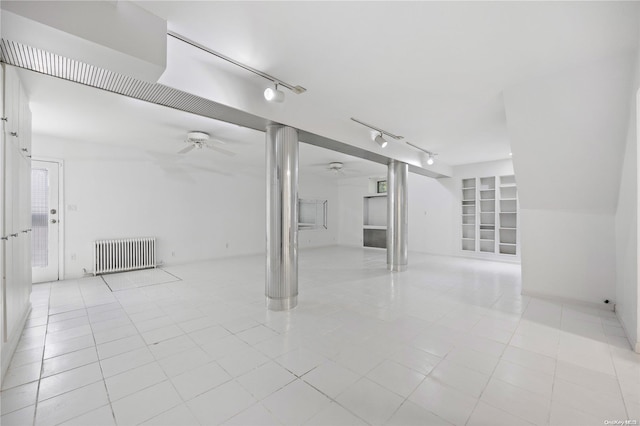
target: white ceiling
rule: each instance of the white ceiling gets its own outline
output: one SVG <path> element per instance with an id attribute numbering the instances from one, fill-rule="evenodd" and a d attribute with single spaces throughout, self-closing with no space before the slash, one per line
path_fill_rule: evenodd
<path id="1" fill-rule="evenodd" d="M 267 104 L 260 93 L 268 84 L 262 78 L 170 39 L 167 70 L 159 82 L 262 116 L 349 143 L 371 144 L 368 130 L 348 120 L 352 116 L 404 136 L 409 141 L 439 154 L 438 161 L 453 165 L 508 158 L 510 151 L 502 91 L 530 79 L 636 48 L 638 35 L 636 2 L 301 2 L 141 1 L 135 3 L 168 21 L 168 28 L 220 52 L 291 83 L 305 86 L 309 91 L 299 96 L 287 91 L 284 105 Z M 202 129 L 230 143 L 239 154 L 233 161 L 246 165 L 262 163 L 264 134 L 33 74 L 26 76 L 26 85 L 31 95 L 35 133 L 107 143 L 138 144 L 141 148 L 169 153 L 180 149 L 185 130 Z M 310 165 L 354 159 L 305 145 L 301 149 L 301 160 Z M 379 165 L 362 165 L 363 173 L 381 174 Z M 413 150 L 402 143 L 404 150 Z"/>
<path id="2" fill-rule="evenodd" d="M 265 133 L 153 104 L 28 71 L 20 70 L 20 77 L 29 93 L 33 120 L 33 130 L 35 137 L 48 138 L 72 142 L 113 146 L 115 155 L 121 157 L 121 147 L 131 147 L 133 155 L 143 151 L 147 153 L 150 160 L 165 166 L 171 165 L 208 167 L 223 173 L 238 173 L 264 175 L 265 155 Z M 384 175 L 387 169 L 381 165 L 306 144 L 300 144 L 300 173 L 309 173 L 332 179 L 361 175 L 362 176 Z M 213 145 L 235 153 L 233 157 L 209 150 L 195 150 L 180 156 L 177 152 L 185 147 L 186 132 L 190 130 L 204 131 L 210 134 Z M 336 174 L 326 168 L 330 162 L 344 162 L 346 173 Z M 77 153 L 65 153 L 66 158 L 87 157 L 88 151 L 79 149 Z M 104 156 L 104 150 L 99 150 L 99 155 Z"/>

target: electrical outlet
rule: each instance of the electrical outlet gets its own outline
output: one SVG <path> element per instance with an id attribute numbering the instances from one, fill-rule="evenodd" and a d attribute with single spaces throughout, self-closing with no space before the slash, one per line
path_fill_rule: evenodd
<path id="1" fill-rule="evenodd" d="M 73 261 L 76 261 L 77 257 L 76 259 L 76 254 L 74 253 L 70 255 L 70 259 Z"/>
<path id="2" fill-rule="evenodd" d="M 175 257 L 175 252 L 172 251 L 171 254 L 172 257 Z"/>

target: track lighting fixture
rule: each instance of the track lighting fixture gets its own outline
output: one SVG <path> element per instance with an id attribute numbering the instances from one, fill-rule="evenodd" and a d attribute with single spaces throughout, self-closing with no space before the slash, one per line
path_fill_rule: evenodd
<path id="1" fill-rule="evenodd" d="M 434 163 L 434 155 L 430 153 L 431 154 L 428 154 L 427 164 L 429 165 L 433 165 Z"/>
<path id="2" fill-rule="evenodd" d="M 267 101 L 272 102 L 276 102 L 280 103 L 284 101 L 284 97 L 285 97 L 284 93 L 280 90 L 278 90 L 278 84 L 276 83 L 274 88 L 268 87 L 264 92 L 264 96 Z"/>
<path id="3" fill-rule="evenodd" d="M 379 128 L 375 126 L 370 125 L 352 117 L 351 120 L 356 122 L 364 126 L 374 130 L 379 133 L 373 137 L 373 140 L 380 145 L 381 148 L 385 148 L 389 142 L 382 137 L 385 135 L 397 140 L 403 139 L 403 136 L 395 135 Z"/>
<path id="4" fill-rule="evenodd" d="M 306 90 L 303 86 L 289 84 L 271 75 L 242 63 L 196 42 L 182 35 L 172 31 L 168 31 L 167 35 L 183 42 L 206 52 L 235 65 L 253 73 L 274 83 L 276 87 L 275 89 L 269 88 L 265 90 L 264 95 L 266 100 L 273 102 L 282 102 L 284 99 L 284 93 L 277 89 L 278 85 L 282 86 L 290 90 L 296 94 L 303 94 Z"/>
<path id="5" fill-rule="evenodd" d="M 388 141 L 383 138 L 383 134 L 381 133 L 374 137 L 374 141 L 379 144 L 381 148 L 385 148 L 387 146 L 388 142 Z"/>
<path id="6" fill-rule="evenodd" d="M 411 146 L 425 153 L 427 158 L 426 163 L 428 165 L 433 165 L 435 161 L 435 157 L 437 154 L 422 148 L 418 146 L 407 141 L 406 143 Z"/>

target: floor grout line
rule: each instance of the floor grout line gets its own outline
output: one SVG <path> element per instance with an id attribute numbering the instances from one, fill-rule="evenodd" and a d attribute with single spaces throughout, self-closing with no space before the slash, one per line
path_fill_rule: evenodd
<path id="1" fill-rule="evenodd" d="M 55 284 L 47 284 L 47 288 L 42 290 L 36 288 L 33 293 L 37 304 L 33 314 L 40 313 L 44 305 L 43 300 L 46 294 L 47 304 L 46 324 L 36 325 L 39 321 L 34 321 L 32 326 L 24 330 L 32 329 L 31 335 L 23 335 L 20 340 L 36 336 L 38 328 L 44 326 L 44 338 L 40 356 L 40 369 L 35 399 L 32 424 L 36 424 L 39 406 L 40 386 L 45 374 L 45 361 L 85 350 L 81 348 L 59 353 L 54 357 L 45 358 L 46 348 L 59 343 L 63 349 L 66 342 L 76 341 L 82 347 L 80 339 L 90 334 L 95 349 L 103 384 L 111 414 L 112 420 L 116 421 L 115 412 L 104 373 L 103 362 L 108 359 L 146 348 L 151 354 L 152 361 L 145 362 L 117 373 L 126 376 L 127 372 L 152 364 L 158 364 L 165 377 L 162 381 L 146 386 L 117 400 L 130 397 L 167 381 L 175 393 L 180 397 L 181 405 L 186 405 L 192 416 L 196 414 L 187 403 L 193 399 L 206 393 L 222 385 L 218 385 L 186 400 L 182 397 L 172 378 L 161 364 L 163 359 L 183 354 L 196 348 L 204 353 L 210 359 L 205 364 L 193 366 L 180 374 L 211 364 L 217 365 L 231 377 L 226 383 L 234 382 L 248 393 L 275 418 L 279 418 L 278 414 L 272 411 L 261 403 L 265 398 L 257 398 L 249 388 L 245 388 L 240 382 L 240 378 L 270 363 L 274 363 L 294 375 L 295 379 L 273 391 L 269 395 L 279 392 L 295 382 L 301 382 L 318 392 L 329 401 L 329 405 L 310 416 L 308 420 L 318 415 L 334 403 L 352 415 L 368 423 L 349 406 L 341 404 L 338 400 L 346 391 L 366 379 L 398 398 L 399 405 L 395 406 L 386 421 L 393 419 L 409 401 L 445 421 L 450 421 L 440 415 L 440 410 L 433 411 L 410 399 L 454 351 L 463 350 L 456 355 L 466 357 L 468 351 L 484 353 L 480 348 L 493 351 L 493 346 L 478 346 L 490 342 L 501 350 L 499 355 L 487 355 L 498 359 L 489 374 L 480 369 L 484 364 L 478 365 L 478 369 L 469 367 L 466 361 L 461 364 L 473 371 L 477 371 L 489 377 L 479 395 L 470 397 L 475 399 L 474 404 L 466 419 L 465 424 L 473 419 L 488 385 L 494 377 L 507 349 L 517 334 L 521 325 L 526 323 L 541 324 L 535 320 L 546 312 L 547 301 L 519 295 L 512 289 L 511 285 L 518 286 L 515 277 L 510 285 L 508 278 L 497 287 L 492 282 L 492 277 L 509 277 L 509 267 L 497 267 L 496 271 L 474 269 L 459 262 L 460 267 L 468 267 L 473 273 L 456 274 L 455 268 L 448 271 L 447 267 L 436 266 L 435 278 L 425 278 L 420 280 L 408 279 L 404 281 L 402 275 L 394 275 L 398 281 L 395 288 L 397 299 L 389 299 L 387 273 L 374 274 L 369 271 L 359 272 L 358 266 L 333 270 L 334 263 L 345 262 L 341 259 L 335 259 L 333 263 L 327 261 L 319 268 L 312 262 L 305 263 L 305 267 L 310 269 L 306 274 L 310 277 L 316 277 L 304 285 L 315 287 L 306 291 L 302 287 L 299 307 L 289 313 L 279 314 L 265 312 L 259 297 L 252 298 L 250 289 L 257 286 L 254 278 L 242 278 L 247 271 L 253 277 L 252 266 L 243 271 L 230 269 L 219 274 L 212 274 L 211 270 L 217 268 L 225 269 L 224 262 L 203 263 L 204 267 L 197 264 L 173 267 L 172 271 L 180 275 L 180 271 L 189 271 L 190 279 L 161 283 L 118 292 L 111 292 L 101 276 L 99 285 L 92 276 L 85 280 L 72 280 Z M 432 356 L 429 352 L 413 345 L 417 338 L 430 339 L 429 335 L 424 333 L 433 327 L 438 331 L 433 336 L 440 338 L 438 333 L 452 332 L 451 346 L 443 357 L 436 356 L 430 362 L 437 360 L 426 374 L 393 358 L 405 347 L 411 348 Z M 357 374 L 357 380 L 344 388 L 332 398 L 315 386 L 305 380 L 305 376 L 327 362 L 332 362 Z M 214 356 L 212 351 L 215 346 L 208 346 L 220 340 L 232 336 L 247 347 L 243 351 L 251 349 L 266 359 L 238 375 L 230 374 L 236 367 L 230 370 L 219 363 L 220 359 L 226 359 L 225 365 L 232 366 L 235 354 L 239 354 L 242 350 L 236 349 L 221 356 Z M 389 361 L 409 371 L 414 371 L 424 376 L 405 397 L 403 393 L 396 393 L 395 388 L 372 378 L 375 370 L 380 368 Z M 303 350 L 316 355 L 324 360 L 303 374 L 298 375 L 275 360 L 288 353 Z M 571 308 L 560 303 L 559 320 L 557 327 L 552 325 L 550 330 L 558 330 L 558 338 L 550 343 L 555 346 L 555 356 L 549 358 L 554 359 L 550 400 L 552 404 L 557 375 L 560 346 L 564 337 L 574 335 L 564 329 L 565 317 Z M 167 327 L 175 327 L 180 331 L 179 335 L 168 338 L 173 332 L 169 329 L 148 335 L 157 337 L 159 343 L 180 339 L 193 344 L 167 356 L 172 351 L 151 351 L 155 344 L 148 343 L 142 335 Z M 347 367 L 355 361 L 344 358 L 345 365 L 338 362 L 342 353 L 348 354 L 352 348 L 378 354 L 369 359 L 376 363 L 364 374 Z M 136 336 L 142 340 L 143 345 L 102 359 L 98 351 L 99 346 L 125 340 Z M 430 321 L 411 314 L 419 315 L 419 302 L 426 302 L 428 306 L 441 304 L 450 310 Z M 115 329 L 132 326 L 135 333 L 131 335 L 108 340 L 99 344 L 96 336 L 105 331 L 105 337 L 110 336 L 108 332 Z M 615 376 L 623 401 L 625 412 L 629 415 L 628 403 L 624 398 L 620 381 L 619 368 L 615 361 L 612 346 L 608 340 L 600 344 L 607 344 L 609 358 L 614 367 Z M 571 328 L 580 331 L 583 326 L 588 333 L 591 318 L 579 313 L 571 317 Z M 416 262 L 415 267 L 409 272 L 415 277 L 429 277 L 434 264 Z M 506 342 L 501 341 L 505 334 L 497 333 L 489 333 L 493 322 L 499 326 L 503 321 L 510 335 Z M 188 331 L 184 331 L 190 327 L 181 324 L 196 320 L 212 321 L 204 327 Z M 292 346 L 280 354 L 279 344 L 286 345 L 285 341 L 274 340 L 272 345 L 264 345 L 272 339 L 279 339 L 283 336 L 290 340 Z M 384 263 L 376 260 L 377 253 L 369 256 L 369 261 L 362 263 L 374 268 Z M 402 329 L 402 338 L 395 338 L 393 324 L 399 320 L 398 327 L 409 326 L 414 328 Z M 134 322 L 131 317 L 142 318 L 154 309 L 158 309 L 162 314 Z M 215 332 L 209 336 L 203 330 L 212 329 L 217 327 L 225 331 L 226 335 L 217 337 Z M 488 405 L 513 416 L 529 421 L 526 417 L 522 417 L 493 404 Z M 89 364 L 84 364 L 46 376 L 50 377 L 84 367 Z M 444 387 L 466 396 L 466 392 L 460 392 L 457 387 L 442 383 Z M 85 325 L 89 325 L 89 334 L 71 337 L 76 333 L 80 333 Z M 173 406 L 161 412 L 155 412 L 148 420 L 173 410 Z M 521 365 L 516 362 L 514 365 L 527 370 L 537 371 L 527 365 Z M 128 323 L 124 325 L 116 325 L 121 317 L 127 319 Z M 315 342 L 312 340 L 316 335 L 328 337 Z M 547 414 L 547 423 L 551 421 L 551 404 Z M 518 317 L 517 325 L 512 328 L 511 319 Z M 82 310 L 85 314 L 77 316 L 70 312 Z M 471 292 L 465 290 L 464 286 L 472 282 Z M 229 419 L 236 417 L 252 406 L 232 415 Z M 331 277 L 324 283 L 316 276 Z M 432 313 L 426 312 L 423 318 L 434 318 Z M 258 358 L 247 355 L 251 363 L 256 362 Z M 505 382 L 510 385 L 529 392 L 533 392 L 525 388 Z M 466 344 L 464 338 L 473 338 L 472 344 Z M 190 310 L 198 311 L 197 316 L 191 317 Z M 51 324 L 62 323 L 69 322 L 50 329 Z M 604 326 L 601 318 L 599 325 L 603 334 Z M 483 292 L 497 290 L 485 297 Z M 466 358 L 456 358 L 455 365 Z M 54 343 L 48 342 L 50 336 L 54 336 Z M 387 345 L 398 345 L 392 351 Z M 523 348 L 518 348 L 520 351 L 535 353 Z M 28 321 L 42 316 L 30 316 Z M 89 411 L 101 410 L 104 405 Z M 61 320 L 52 322 L 54 318 L 66 318 Z M 82 316 L 86 318 L 87 324 L 83 324 Z M 84 416 L 89 413 L 84 413 L 71 418 Z M 144 332 L 140 332 L 139 326 L 145 328 Z M 599 358 L 594 358 L 591 363 L 597 362 Z M 454 261 L 448 260 L 452 264 L 459 264 Z M 258 327 L 263 326 L 269 333 Z M 100 320 L 92 322 L 92 317 Z M 127 333 L 123 328 L 122 335 Z M 248 328 L 241 324 L 249 324 Z M 577 386 L 585 386 L 571 382 Z M 345 277 L 343 271 L 348 271 Z M 584 315 L 590 315 L 586 310 Z M 75 388 L 67 393 L 81 388 Z M 167 273 L 176 277 L 174 273 Z M 114 332 L 114 336 L 121 332 Z"/>

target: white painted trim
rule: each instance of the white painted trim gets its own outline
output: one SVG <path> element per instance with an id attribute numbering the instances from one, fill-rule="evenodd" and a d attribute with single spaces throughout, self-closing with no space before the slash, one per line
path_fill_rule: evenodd
<path id="1" fill-rule="evenodd" d="M 510 255 L 498 253 L 482 252 L 478 252 L 470 251 L 459 249 L 457 253 L 450 254 L 454 257 L 472 259 L 493 261 L 514 264 L 521 264 L 521 259 L 520 255 Z M 429 253 L 436 255 L 441 255 L 443 254 Z M 519 245 L 516 250 L 520 250 Z"/>
<path id="2" fill-rule="evenodd" d="M 66 215 L 65 193 L 64 190 L 65 187 L 64 182 L 64 160 L 58 160 L 59 170 L 58 182 L 59 186 L 58 192 L 59 196 L 59 215 L 60 223 L 58 239 L 59 239 L 59 248 L 58 252 L 59 260 L 59 280 L 65 280 L 65 237 Z"/>
<path id="3" fill-rule="evenodd" d="M 58 280 L 65 280 L 65 237 L 66 214 L 64 190 L 65 187 L 64 182 L 64 160 L 50 157 L 38 157 L 36 158 L 32 158 L 32 161 L 40 161 L 54 163 L 58 163 L 58 207 L 59 221 L 58 244 Z"/>
<path id="4" fill-rule="evenodd" d="M 637 148 L 640 147 L 640 89 L 637 89 L 636 94 L 636 124 L 636 153 L 635 164 L 636 170 L 636 208 L 635 212 L 636 220 L 636 258 L 640 252 L 640 217 L 637 213 L 640 212 L 640 197 L 638 193 L 640 189 L 640 173 L 637 172 L 638 167 L 640 164 L 640 150 Z M 637 260 L 635 265 L 636 281 L 636 300 L 634 301 L 636 313 L 635 318 L 636 320 L 634 325 L 636 329 L 635 335 L 637 340 L 640 338 L 640 271 Z M 640 342 L 631 343 L 636 353 L 640 353 Z M 624 322 L 620 321 L 624 325 Z"/>
<path id="5" fill-rule="evenodd" d="M 523 291 L 520 293 L 524 296 L 533 297 L 559 303 L 566 303 L 586 307 L 607 311 L 614 311 L 615 301 L 609 304 L 590 302 L 585 301 L 577 299 L 535 292 Z"/>

